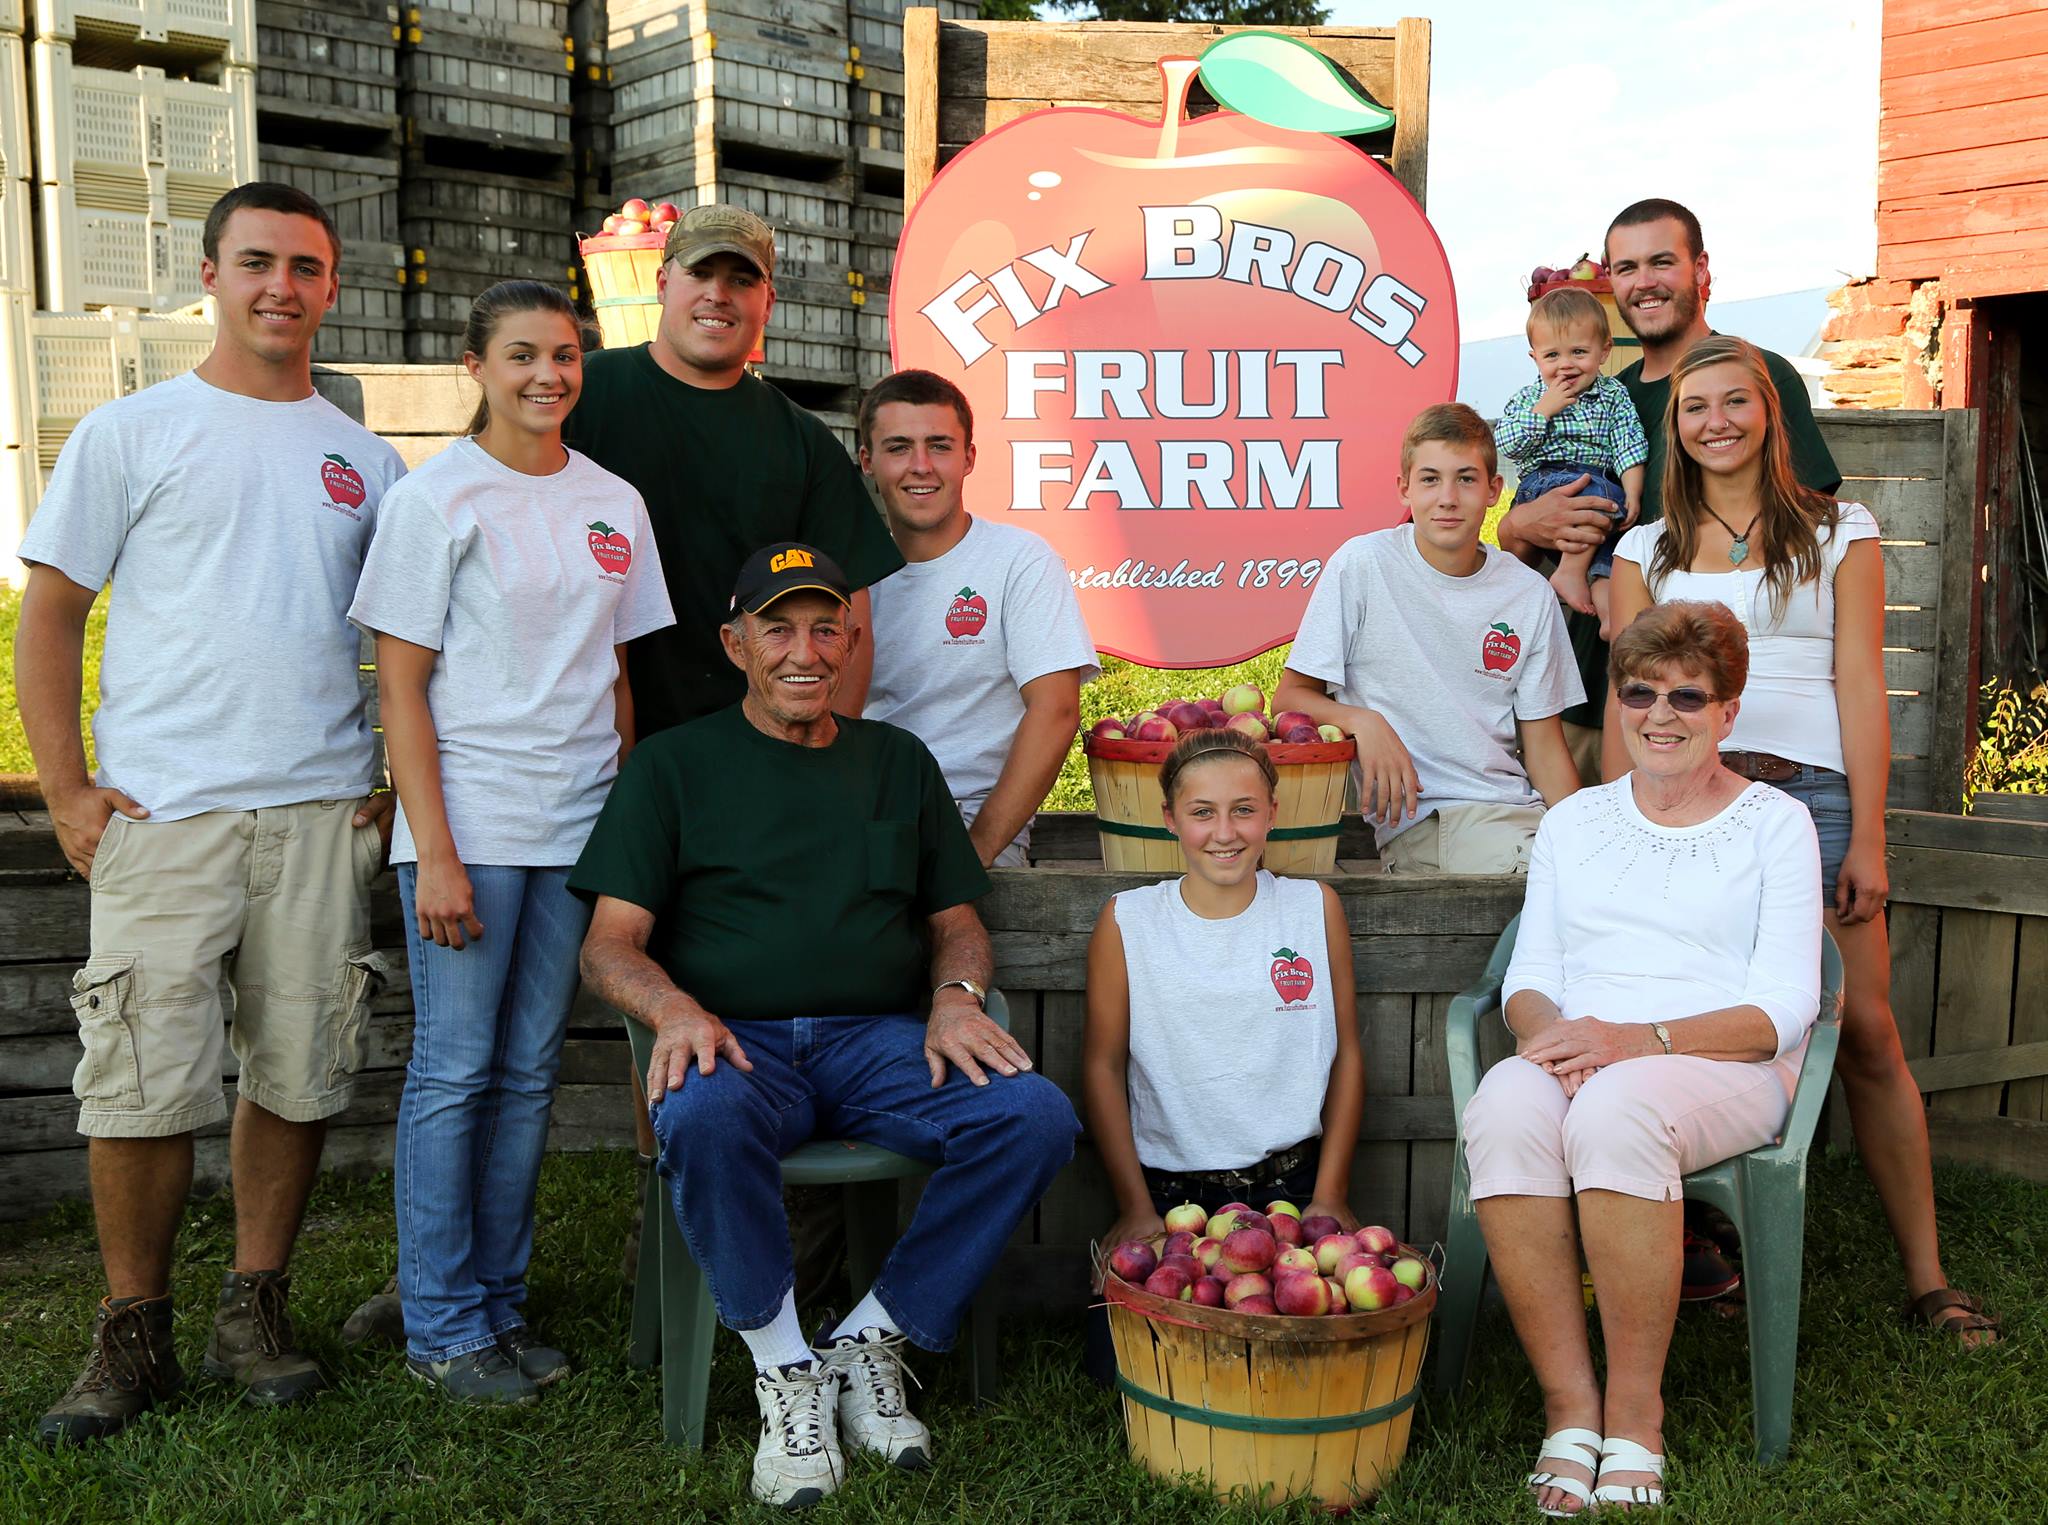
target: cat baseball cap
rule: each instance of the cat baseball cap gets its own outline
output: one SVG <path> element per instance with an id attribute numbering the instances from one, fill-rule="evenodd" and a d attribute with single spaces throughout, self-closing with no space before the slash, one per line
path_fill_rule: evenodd
<path id="1" fill-rule="evenodd" d="M 689 208 L 670 228 L 663 249 L 663 263 L 678 260 L 689 266 L 718 253 L 730 253 L 749 262 L 764 276 L 773 279 L 775 258 L 772 228 L 759 216 L 741 207 L 712 203 Z"/>
<path id="2" fill-rule="evenodd" d="M 783 596 L 801 590 L 823 592 L 849 607 L 852 589 L 843 571 L 828 555 L 812 547 L 793 542 L 781 542 L 758 550 L 744 563 L 738 575 L 730 607 L 731 611 L 758 615 Z"/>

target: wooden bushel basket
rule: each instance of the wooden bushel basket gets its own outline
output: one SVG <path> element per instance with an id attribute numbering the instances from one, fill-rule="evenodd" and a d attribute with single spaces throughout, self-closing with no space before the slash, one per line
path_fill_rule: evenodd
<path id="1" fill-rule="evenodd" d="M 1086 737 L 1083 742 L 1096 804 L 1104 867 L 1114 870 L 1165 873 L 1180 871 L 1185 865 L 1177 842 L 1163 824 L 1158 771 L 1176 744 Z M 1347 777 L 1357 748 L 1350 738 L 1334 743 L 1265 743 L 1279 775 L 1276 818 L 1263 855 L 1263 866 L 1277 875 L 1334 874 Z"/>
<path id="2" fill-rule="evenodd" d="M 1162 1298 L 1106 1274 L 1102 1285 L 1116 1352 L 1130 1452 L 1134 1460 L 1164 1479 L 1198 1475 L 1221 1493 L 1240 1492 L 1268 1504 L 1309 1495 L 1332 1508 L 1345 1509 L 1373 1498 L 1406 1454 L 1437 1285 L 1433 1268 L 1429 1283 L 1409 1302 L 1382 1311 L 1318 1317 L 1245 1314 Z"/>
<path id="3" fill-rule="evenodd" d="M 579 239 L 579 247 L 590 282 L 593 305 L 606 348 L 623 348 L 647 342 L 656 333 L 661 315 L 656 280 L 667 235 L 650 231 L 638 234 L 590 236 Z"/>

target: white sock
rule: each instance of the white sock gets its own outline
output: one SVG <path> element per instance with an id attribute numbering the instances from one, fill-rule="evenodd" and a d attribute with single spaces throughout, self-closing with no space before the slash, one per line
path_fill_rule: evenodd
<path id="1" fill-rule="evenodd" d="M 784 1303 L 772 1322 L 760 1328 L 738 1331 L 752 1353 L 758 1371 L 771 1371 L 790 1364 L 807 1364 L 816 1358 L 802 1334 L 792 1290 L 785 1295 Z"/>
<path id="2" fill-rule="evenodd" d="M 889 1334 L 901 1333 L 871 1290 L 862 1301 L 832 1332 L 829 1338 L 834 1339 L 857 1334 L 868 1328 L 878 1328 Z"/>

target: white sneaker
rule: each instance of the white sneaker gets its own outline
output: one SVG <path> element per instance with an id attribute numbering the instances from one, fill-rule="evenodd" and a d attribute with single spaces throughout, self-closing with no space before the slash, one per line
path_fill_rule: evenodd
<path id="1" fill-rule="evenodd" d="M 755 1391 L 762 1419 L 761 1436 L 753 1466 L 751 1492 L 761 1502 L 785 1508 L 808 1507 L 835 1491 L 845 1472 L 835 1419 L 835 1402 L 841 1382 L 839 1371 L 821 1362 L 756 1373 Z"/>
<path id="2" fill-rule="evenodd" d="M 900 1352 L 907 1337 L 872 1327 L 828 1341 L 819 1351 L 823 1365 L 841 1376 L 837 1418 L 847 1445 L 874 1452 L 896 1466 L 914 1470 L 929 1466 L 932 1455 L 931 1432 L 908 1409 L 904 1383 L 909 1374 Z"/>

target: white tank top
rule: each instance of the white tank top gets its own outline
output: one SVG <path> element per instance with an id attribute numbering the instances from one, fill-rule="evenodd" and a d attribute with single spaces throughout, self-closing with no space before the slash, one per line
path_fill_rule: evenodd
<path id="1" fill-rule="evenodd" d="M 1205 920 L 1186 907 L 1179 879 L 1121 893 L 1112 901 L 1125 952 L 1129 991 L 1128 1091 L 1136 1153 L 1144 1166 L 1176 1173 L 1239 1169 L 1321 1133 L 1321 1113 L 1337 1041 L 1321 885 L 1315 880 L 1279 878 L 1260 869 L 1253 903 L 1229 920 Z"/>

